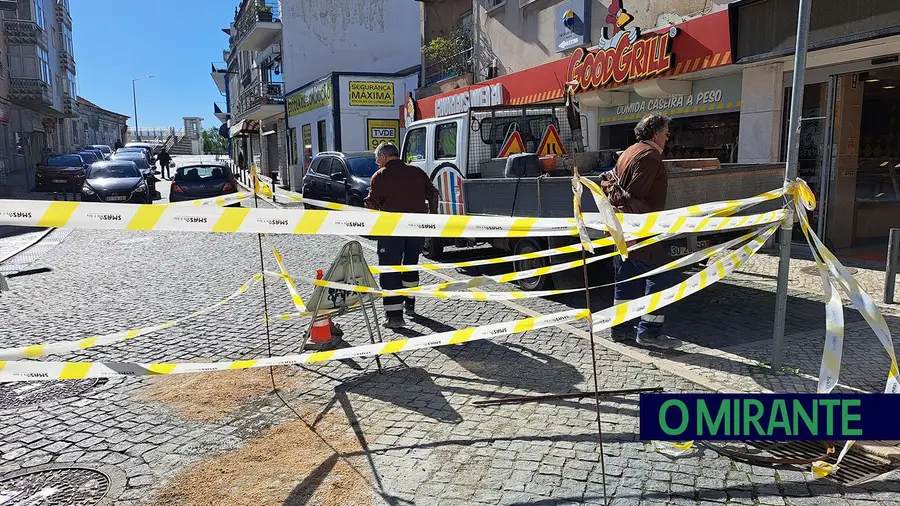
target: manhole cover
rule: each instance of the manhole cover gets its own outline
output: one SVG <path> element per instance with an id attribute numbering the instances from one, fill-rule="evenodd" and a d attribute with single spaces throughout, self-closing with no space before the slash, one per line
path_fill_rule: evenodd
<path id="1" fill-rule="evenodd" d="M 107 475 L 99 471 L 83 468 L 57 468 L 28 473 L 0 481 L 0 505 L 33 505 L 52 506 L 56 505 L 79 506 L 94 506 L 104 498 L 109 490 L 110 481 Z"/>
<path id="2" fill-rule="evenodd" d="M 99 383 L 100 379 L 88 379 L 84 380 L 75 380 L 44 382 L 28 382 L 6 383 L 0 384 L 0 409 L 11 409 L 78 396 L 92 388 Z"/>
<path id="3" fill-rule="evenodd" d="M 815 276 L 819 277 L 819 269 L 815 266 L 809 266 L 801 269 L 800 268 L 800 272 L 807 275 Z M 845 269 L 852 275 L 857 275 L 858 269 L 845 266 Z"/>

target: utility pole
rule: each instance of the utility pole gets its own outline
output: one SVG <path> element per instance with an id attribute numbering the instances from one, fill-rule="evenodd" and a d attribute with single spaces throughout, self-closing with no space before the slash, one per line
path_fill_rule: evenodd
<path id="1" fill-rule="evenodd" d="M 141 140 L 139 132 L 138 123 L 138 117 L 136 95 L 136 81 L 141 80 L 153 78 L 152 74 L 148 76 L 141 77 L 139 78 L 133 79 L 133 103 L 134 109 L 135 131 L 135 136 L 136 140 L 140 141 Z"/>
<path id="2" fill-rule="evenodd" d="M 798 173 L 799 141 L 807 59 L 807 46 L 811 6 L 812 0 L 800 0 L 796 40 L 791 103 L 787 148 L 787 159 L 785 173 L 785 184 L 791 184 L 796 178 Z M 789 214 L 789 219 L 782 224 L 779 245 L 780 255 L 776 296 L 776 307 L 773 340 L 772 370 L 776 372 L 781 370 L 783 355 L 787 297 L 793 224 L 793 214 Z"/>

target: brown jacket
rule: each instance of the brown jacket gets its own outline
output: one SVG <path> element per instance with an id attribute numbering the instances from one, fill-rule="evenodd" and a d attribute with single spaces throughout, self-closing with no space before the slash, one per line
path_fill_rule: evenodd
<path id="1" fill-rule="evenodd" d="M 619 212 L 641 214 L 665 210 L 668 183 L 666 169 L 660 152 L 654 145 L 641 141 L 625 150 L 619 158 L 615 170 L 602 175 L 601 186 L 608 196 L 611 203 Z M 664 253 L 660 245 L 654 245 L 637 250 L 632 254 L 635 259 L 654 263 L 664 259 Z"/>
<path id="2" fill-rule="evenodd" d="M 399 159 L 389 161 L 384 167 L 380 169 L 371 177 L 369 194 L 365 201 L 366 208 L 389 212 L 406 213 L 437 213 L 439 193 L 423 170 L 416 166 L 406 164 Z"/>

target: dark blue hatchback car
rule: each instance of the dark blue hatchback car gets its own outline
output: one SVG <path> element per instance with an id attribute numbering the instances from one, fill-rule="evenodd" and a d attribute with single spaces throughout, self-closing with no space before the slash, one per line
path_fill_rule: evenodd
<path id="1" fill-rule="evenodd" d="M 303 179 L 303 196 L 308 198 L 362 207 L 363 201 L 368 195 L 371 176 L 380 168 L 376 165 L 374 152 L 321 152 L 314 157 L 306 174 Z"/>

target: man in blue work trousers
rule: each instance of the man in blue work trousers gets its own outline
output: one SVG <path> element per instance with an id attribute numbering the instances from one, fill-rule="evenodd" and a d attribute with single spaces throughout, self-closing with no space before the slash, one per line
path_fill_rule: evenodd
<path id="1" fill-rule="evenodd" d="M 376 162 L 380 169 L 371 177 L 369 194 L 365 201 L 366 208 L 387 212 L 402 213 L 437 213 L 439 193 L 426 174 L 421 168 L 404 163 L 396 146 L 389 143 L 381 143 L 375 150 Z M 380 265 L 416 265 L 424 244 L 424 238 L 387 236 L 378 238 L 378 260 Z M 386 315 L 385 327 L 393 329 L 403 327 L 405 323 L 403 316 L 404 308 L 407 316 L 415 317 L 415 299 L 411 297 L 396 296 L 383 298 Z M 384 273 L 380 275 L 380 283 L 383 290 L 393 290 L 419 286 L 419 271 L 411 271 L 400 273 Z"/>
<path id="2" fill-rule="evenodd" d="M 661 155 L 669 136 L 669 118 L 661 115 L 649 115 L 641 120 L 634 129 L 637 142 L 622 153 L 617 162 L 615 169 L 604 174 L 601 184 L 616 212 L 642 214 L 665 210 L 668 183 L 666 169 Z M 673 286 L 674 282 L 671 271 L 628 282 L 622 282 L 648 272 L 664 264 L 667 259 L 662 246 L 658 243 L 629 252 L 628 258 L 615 257 L 615 281 L 614 304 L 618 305 Z M 665 312 L 658 310 L 641 317 L 639 322 L 629 321 L 613 327 L 611 331 L 613 340 L 624 341 L 635 339 L 639 345 L 657 348 L 674 348 L 682 345 L 679 340 L 666 336 L 662 331 L 665 318 Z"/>

